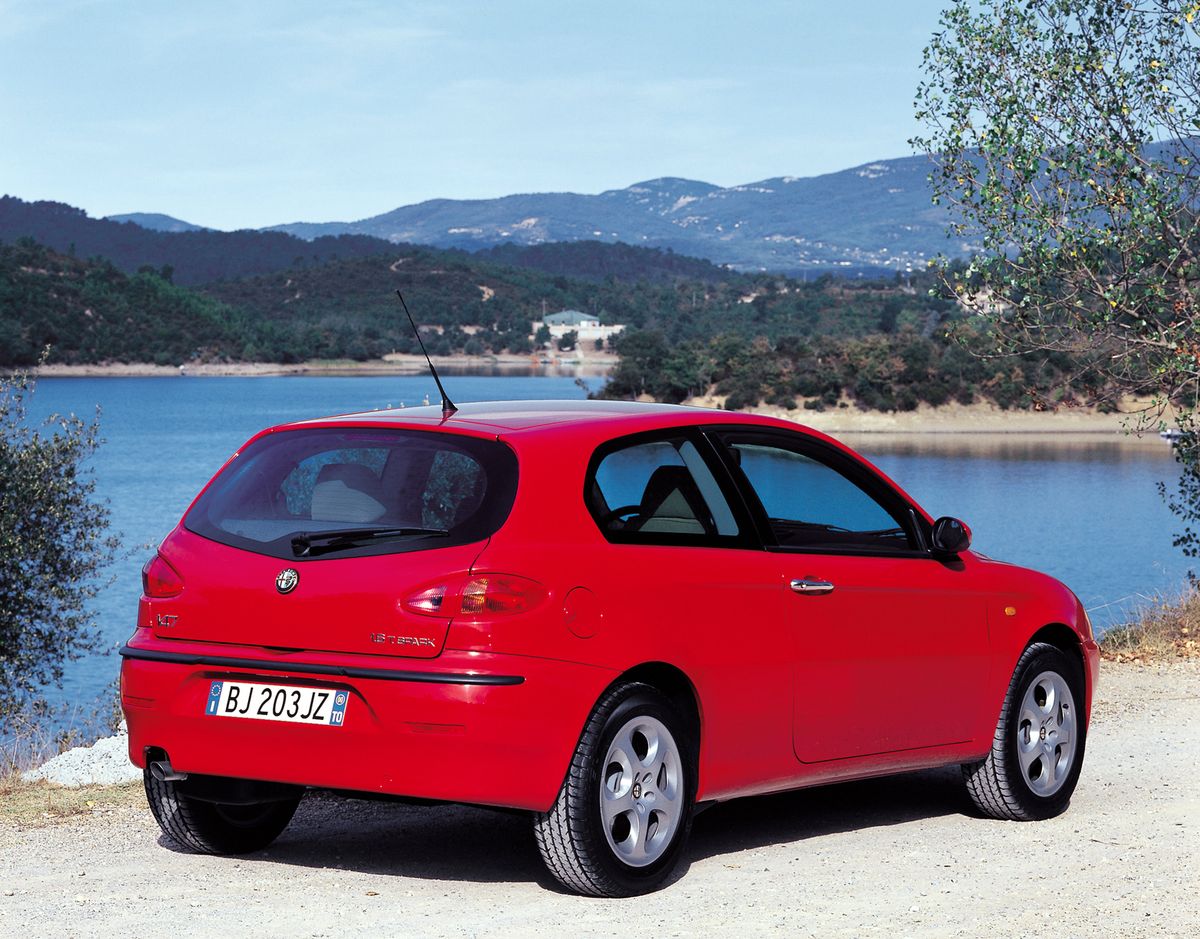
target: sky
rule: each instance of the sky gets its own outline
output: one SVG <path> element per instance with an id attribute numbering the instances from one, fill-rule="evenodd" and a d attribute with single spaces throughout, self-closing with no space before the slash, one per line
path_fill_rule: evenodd
<path id="1" fill-rule="evenodd" d="M 911 153 L 907 140 L 917 131 L 912 106 L 924 46 L 936 27 L 942 0 L 789 0 L 592 2 L 518 0 L 411 2 L 404 0 L 0 0 L 0 191 L 26 200 L 47 199 L 77 205 L 93 215 L 159 211 L 205 226 L 230 230 L 298 221 L 352 221 L 430 198 L 485 198 L 534 191 L 599 192 L 662 176 L 681 176 L 727 186 L 783 175 L 810 176 Z"/>

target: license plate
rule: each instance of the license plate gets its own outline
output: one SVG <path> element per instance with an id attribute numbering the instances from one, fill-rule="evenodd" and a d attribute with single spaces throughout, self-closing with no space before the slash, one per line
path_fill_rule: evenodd
<path id="1" fill-rule="evenodd" d="M 339 727 L 343 725 L 349 696 L 346 691 L 328 689 L 218 680 L 212 682 L 204 713 L 210 716 L 228 717 L 322 725 Z"/>

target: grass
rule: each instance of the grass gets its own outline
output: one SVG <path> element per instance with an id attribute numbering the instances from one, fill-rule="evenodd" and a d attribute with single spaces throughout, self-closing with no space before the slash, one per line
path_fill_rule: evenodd
<path id="1" fill-rule="evenodd" d="M 1143 611 L 1138 619 L 1128 624 L 1111 628 L 1100 639 L 1101 654 L 1105 661 L 1141 663 L 1196 658 L 1200 658 L 1200 591 L 1194 590 L 1177 600 L 1156 602 Z"/>
<path id="2" fill-rule="evenodd" d="M 145 805 L 145 797 L 141 783 L 101 786 L 95 785 L 76 788 L 62 787 L 45 781 L 29 782 L 22 780 L 20 774 L 13 772 L 0 780 L 0 825 L 14 825 L 22 828 L 39 827 L 75 817 L 105 812 L 120 808 Z"/>
<path id="3" fill-rule="evenodd" d="M 115 688 L 109 688 L 90 705 L 50 707 L 38 701 L 4 714 L 3 732 L 0 736 L 0 824 L 11 823 L 26 827 L 68 818 L 117 804 L 130 804 L 143 798 L 141 785 L 65 787 L 41 780 L 30 782 L 21 778 L 24 772 L 73 747 L 87 745 L 114 732 L 119 716 L 115 708 Z"/>

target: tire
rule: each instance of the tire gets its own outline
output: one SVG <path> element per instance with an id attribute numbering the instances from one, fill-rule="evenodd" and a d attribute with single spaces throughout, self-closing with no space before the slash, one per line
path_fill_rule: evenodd
<path id="1" fill-rule="evenodd" d="M 1035 643 L 1027 647 L 1017 663 L 1004 700 L 990 752 L 983 761 L 962 766 L 967 791 L 974 805 L 986 816 L 1001 820 L 1032 821 L 1055 817 L 1066 810 L 1082 769 L 1086 740 L 1086 724 L 1082 707 L 1085 693 L 1081 661 L 1056 647 L 1045 643 Z"/>
<path id="2" fill-rule="evenodd" d="M 602 897 L 625 897 L 651 892 L 660 886 L 678 865 L 691 830 L 696 786 L 696 769 L 688 725 L 666 697 L 647 684 L 628 682 L 616 685 L 604 695 L 589 717 L 556 802 L 548 812 L 535 816 L 535 836 L 543 860 L 553 877 L 570 892 Z"/>
<path id="3" fill-rule="evenodd" d="M 181 793 L 179 782 L 155 780 L 148 767 L 144 771 L 144 786 L 151 810 L 162 831 L 173 841 L 182 847 L 198 853 L 215 854 L 243 854 L 260 850 L 271 844 L 288 825 L 298 805 L 300 797 L 248 804 L 225 804 L 191 798 Z"/>

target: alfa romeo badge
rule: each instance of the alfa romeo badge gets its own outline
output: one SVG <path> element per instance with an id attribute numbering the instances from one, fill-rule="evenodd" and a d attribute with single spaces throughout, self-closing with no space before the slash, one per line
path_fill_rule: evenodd
<path id="1" fill-rule="evenodd" d="M 275 582 L 276 587 L 279 593 L 284 594 L 290 593 L 298 585 L 299 577 L 297 570 L 288 568 L 281 571 L 277 576 Z"/>

